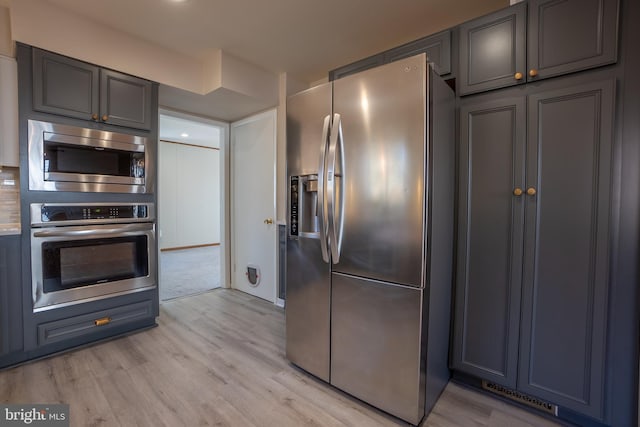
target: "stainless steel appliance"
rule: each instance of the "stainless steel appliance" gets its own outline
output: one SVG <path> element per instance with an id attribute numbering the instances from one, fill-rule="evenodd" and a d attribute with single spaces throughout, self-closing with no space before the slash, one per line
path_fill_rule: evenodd
<path id="1" fill-rule="evenodd" d="M 33 120 L 29 120 L 29 189 L 47 191 L 113 192 L 122 193 L 153 193 L 154 169 L 149 152 L 149 140 L 145 137 L 58 124 Z"/>
<path id="2" fill-rule="evenodd" d="M 154 205 L 150 203 L 111 203 L 97 204 L 37 203 L 30 205 L 31 227 L 32 292 L 34 312 L 155 288 L 157 283 L 156 271 L 157 261 L 155 241 Z"/>
<path id="3" fill-rule="evenodd" d="M 448 358 L 453 241 L 454 153 L 454 98 L 451 89 L 431 70 L 423 54 L 320 85 L 287 99 L 287 171 L 289 187 L 288 212 L 286 323 L 286 356 L 291 362 L 352 395 L 413 424 L 418 424 L 435 402 L 449 379 Z"/>

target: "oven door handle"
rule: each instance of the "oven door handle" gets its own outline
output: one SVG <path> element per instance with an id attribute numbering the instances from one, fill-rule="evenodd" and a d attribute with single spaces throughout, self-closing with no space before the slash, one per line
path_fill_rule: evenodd
<path id="1" fill-rule="evenodd" d="M 33 237 L 62 237 L 85 236 L 94 236 L 119 234 L 128 232 L 149 231 L 154 230 L 154 224 L 150 223 L 145 223 L 143 224 L 127 224 L 115 227 L 106 226 L 105 228 L 99 228 L 95 226 L 84 226 L 80 229 L 77 227 L 73 227 L 73 230 L 65 229 L 66 227 L 53 228 L 34 232 Z"/>

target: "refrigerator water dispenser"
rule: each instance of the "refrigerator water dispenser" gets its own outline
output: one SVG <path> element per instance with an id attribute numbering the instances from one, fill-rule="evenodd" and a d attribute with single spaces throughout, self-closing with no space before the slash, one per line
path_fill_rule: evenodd
<path id="1" fill-rule="evenodd" d="M 317 175 L 305 175 L 291 177 L 290 192 L 290 235 L 294 236 L 319 233 L 318 206 L 318 184 Z"/>

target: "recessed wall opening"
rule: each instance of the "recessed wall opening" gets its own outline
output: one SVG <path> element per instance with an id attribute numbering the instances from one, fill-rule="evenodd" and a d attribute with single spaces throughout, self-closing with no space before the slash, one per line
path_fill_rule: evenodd
<path id="1" fill-rule="evenodd" d="M 221 266 L 224 261 L 223 249 L 222 204 L 222 181 L 223 158 L 221 152 L 226 136 L 226 125 L 197 117 L 163 112 L 160 116 L 158 154 L 158 235 L 160 255 L 159 260 L 159 292 L 161 301 L 202 293 L 223 286 Z"/>

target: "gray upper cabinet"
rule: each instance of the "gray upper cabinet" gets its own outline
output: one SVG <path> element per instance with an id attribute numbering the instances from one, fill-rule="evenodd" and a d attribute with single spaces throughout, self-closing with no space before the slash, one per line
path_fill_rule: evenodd
<path id="1" fill-rule="evenodd" d="M 559 406 L 602 420 L 605 384 L 607 311 L 609 278 L 612 151 L 615 84 L 613 80 L 585 83 L 577 77 L 566 81 L 564 88 L 547 90 L 532 86 L 524 96 L 500 97 L 494 93 L 462 101 L 460 112 L 461 135 L 458 225 L 458 247 L 452 369 L 511 388 Z"/>
<path id="2" fill-rule="evenodd" d="M 0 237 L 0 365 L 2 365 L 1 356 L 14 352 L 22 350 L 23 346 L 22 335 L 22 288 L 21 283 L 20 236 L 14 236 Z"/>
<path id="3" fill-rule="evenodd" d="M 462 104 L 460 112 L 460 129 L 461 145 L 460 154 L 458 259 L 463 260 L 457 266 L 455 301 L 455 327 L 452 362 L 454 369 L 512 388 L 516 387 L 521 294 L 522 248 L 524 216 L 522 190 L 525 178 L 526 114 L 525 97 L 517 97 Z"/>
<path id="4" fill-rule="evenodd" d="M 529 97 L 529 131 L 527 161 L 527 183 L 523 283 L 523 302 L 519 381 L 519 388 L 526 392 L 596 418 L 601 418 L 604 387 L 607 305 L 608 297 L 612 150 L 615 84 L 612 80 L 534 94 Z"/>
<path id="5" fill-rule="evenodd" d="M 33 108 L 38 111 L 66 116 L 85 120 L 98 119 L 99 109 L 99 67 L 86 63 L 38 49 L 33 48 Z"/>
<path id="6" fill-rule="evenodd" d="M 526 68 L 526 3 L 520 3 L 516 5 L 465 23 L 460 26 L 460 47 L 459 51 L 460 75 L 458 86 L 461 95 L 514 85 L 525 82 L 524 75 Z"/>
<path id="7" fill-rule="evenodd" d="M 451 57 L 451 30 L 447 30 L 434 34 L 366 58 L 333 70 L 329 72 L 329 80 L 331 81 L 380 65 L 422 53 L 426 53 L 429 62 L 433 63 L 435 70 L 439 75 L 447 77 L 452 72 Z"/>
<path id="8" fill-rule="evenodd" d="M 376 66 L 384 64 L 384 54 L 377 54 L 344 66 L 336 69 L 329 72 L 329 80 L 331 81 L 359 72 L 372 68 Z"/>
<path id="9" fill-rule="evenodd" d="M 151 129 L 152 82 L 106 69 L 77 60 L 35 48 L 33 48 L 33 110 L 85 120 L 146 130 Z"/>
<path id="10" fill-rule="evenodd" d="M 468 22 L 460 26 L 459 60 L 460 64 L 459 95 L 465 95 L 573 72 L 617 62 L 617 44 L 619 0 L 530 0 Z"/>
<path id="11" fill-rule="evenodd" d="M 135 77 L 114 71 L 101 69 L 100 104 L 101 120 L 107 123 L 134 128 L 145 129 L 150 129 L 151 125 L 151 82 Z"/>
<path id="12" fill-rule="evenodd" d="M 618 12 L 619 0 L 531 0 L 529 4 L 528 53 L 528 80 L 544 78 L 616 62 L 617 54 Z"/>
<path id="13" fill-rule="evenodd" d="M 422 53 L 426 53 L 428 61 L 434 64 L 436 72 L 442 77 L 451 73 L 451 30 L 446 30 L 441 32 L 412 42 L 384 52 L 384 62 L 387 63 Z"/>

